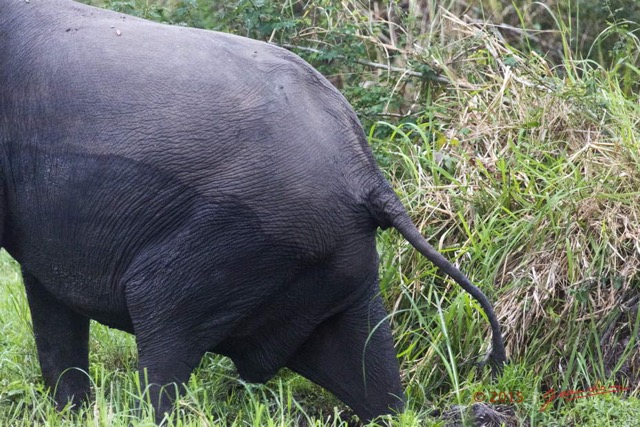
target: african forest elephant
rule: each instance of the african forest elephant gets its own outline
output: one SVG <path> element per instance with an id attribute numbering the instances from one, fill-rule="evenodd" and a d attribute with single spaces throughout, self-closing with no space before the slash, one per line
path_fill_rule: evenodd
<path id="1" fill-rule="evenodd" d="M 158 421 L 171 409 L 177 388 L 159 386 L 185 383 L 206 351 L 230 356 L 243 379 L 264 383 L 286 366 L 329 390 L 365 420 L 402 409 L 404 399 L 392 337 L 378 289 L 377 228 L 395 227 L 412 245 L 478 300 L 490 321 L 493 335 L 491 359 L 500 365 L 506 358 L 497 320 L 486 296 L 424 240 L 377 166 L 358 119 L 343 96 L 299 56 L 269 44 L 228 34 L 159 24 L 64 0 L 0 0 L 0 244 L 21 264 L 43 377 L 59 405 L 80 402 L 88 393 L 88 345 L 89 319 L 135 334 L 141 371 L 145 370 Z"/>

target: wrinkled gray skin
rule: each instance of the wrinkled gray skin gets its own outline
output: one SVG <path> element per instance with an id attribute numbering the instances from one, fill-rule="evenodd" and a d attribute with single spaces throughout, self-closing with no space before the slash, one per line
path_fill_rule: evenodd
<path id="1" fill-rule="evenodd" d="M 72 367 L 87 371 L 89 318 L 136 335 L 140 369 L 146 369 L 158 421 L 171 408 L 175 387 L 161 394 L 159 385 L 185 382 L 207 350 L 230 356 L 244 380 L 264 383 L 285 365 L 334 393 L 364 420 L 403 409 L 403 394 L 390 330 L 378 292 L 375 229 L 394 226 L 422 253 L 479 299 L 494 328 L 492 361 L 499 364 L 506 360 L 497 323 L 489 302 L 465 277 L 429 246 L 416 229 L 376 165 L 356 116 L 340 93 L 300 58 L 282 49 L 238 36 L 158 24 L 62 0 L 0 0 L 0 243 L 22 266 L 44 381 L 56 391 L 57 404 L 78 403 L 90 392 L 88 377 Z"/>

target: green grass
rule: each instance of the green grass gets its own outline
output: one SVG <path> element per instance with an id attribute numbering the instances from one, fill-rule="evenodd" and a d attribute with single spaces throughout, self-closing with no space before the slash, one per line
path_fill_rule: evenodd
<path id="1" fill-rule="evenodd" d="M 484 411 L 497 410 L 505 425 L 586 426 L 635 426 L 640 418 L 640 309 L 640 99 L 634 81 L 638 81 L 637 50 L 624 48 L 636 43 L 635 33 L 616 22 L 606 32 L 620 34 L 624 42 L 605 65 L 581 59 L 573 34 L 583 24 L 545 8 L 546 17 L 556 26 L 550 36 L 561 56 L 541 54 L 541 35 L 533 31 L 536 8 L 517 6 L 517 2 L 488 1 L 467 13 L 485 22 L 510 13 L 524 32 L 536 35 L 516 44 L 495 35 L 495 27 L 461 21 L 462 2 L 443 2 L 451 15 L 427 1 L 433 13 L 425 26 L 418 17 L 404 16 L 398 25 L 394 46 L 381 32 L 390 23 L 366 14 L 359 2 L 342 2 L 349 6 L 309 10 L 303 18 L 294 16 L 293 8 L 265 1 L 272 10 L 282 10 L 281 20 L 298 25 L 313 23 L 316 32 L 285 26 L 265 32 L 286 41 L 290 27 L 296 43 L 327 50 L 344 32 L 366 45 L 367 61 L 388 62 L 408 70 L 435 71 L 447 84 L 373 70 L 353 61 L 362 51 L 345 51 L 343 63 L 310 57 L 325 71 L 341 76 L 345 91 L 362 117 L 377 160 L 425 236 L 474 281 L 493 301 L 503 329 L 511 363 L 496 380 L 475 365 L 488 352 L 488 322 L 475 301 L 444 277 L 393 230 L 379 233 L 378 245 L 381 258 L 381 290 L 389 310 L 408 400 L 407 411 L 389 421 L 396 426 L 444 425 L 455 417 L 470 421 L 474 396 L 522 396 L 521 402 L 485 402 Z M 153 425 L 150 415 L 135 416 L 135 408 L 144 404 L 137 381 L 135 344 L 131 336 L 92 324 L 90 373 L 96 398 L 78 412 L 56 412 L 41 383 L 25 298 L 15 262 L 0 252 L 0 426 Z M 328 393 L 287 370 L 263 387 L 242 383 L 229 359 L 209 354 L 195 373 L 171 420 L 175 425 L 326 426 L 348 425 L 351 412 Z M 619 385 L 630 390 L 567 401 L 561 398 L 540 412 L 548 390 L 564 391 Z M 245 5 L 244 18 L 261 15 Z M 602 51 L 603 45 L 593 44 L 592 51 Z M 366 80 L 370 90 L 358 85 Z"/>

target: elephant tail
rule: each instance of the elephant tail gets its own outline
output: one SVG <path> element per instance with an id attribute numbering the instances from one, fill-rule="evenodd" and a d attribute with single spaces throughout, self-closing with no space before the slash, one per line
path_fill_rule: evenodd
<path id="1" fill-rule="evenodd" d="M 487 360 L 481 364 L 488 363 L 499 371 L 502 366 L 507 362 L 503 339 L 500 330 L 500 326 L 492 306 L 486 296 L 457 268 L 452 264 L 426 241 L 412 221 L 401 202 L 385 180 L 382 185 L 370 193 L 369 208 L 380 227 L 384 228 L 393 227 L 419 252 L 456 282 L 478 302 L 487 316 L 492 330 L 492 348 Z"/>

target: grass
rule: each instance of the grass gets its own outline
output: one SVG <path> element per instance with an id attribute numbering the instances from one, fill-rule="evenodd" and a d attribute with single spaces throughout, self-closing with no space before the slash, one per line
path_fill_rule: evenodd
<path id="1" fill-rule="evenodd" d="M 408 410 L 389 422 L 398 427 L 470 422 L 479 412 L 508 425 L 582 426 L 635 425 L 640 417 L 640 309 L 640 134 L 640 98 L 633 83 L 638 80 L 637 49 L 614 51 L 614 61 L 603 65 L 582 58 L 571 35 L 582 25 L 548 8 L 517 7 L 517 2 L 489 1 L 470 11 L 454 0 L 427 4 L 428 17 L 408 14 L 395 28 L 395 36 L 390 36 L 388 20 L 369 14 L 355 1 L 322 11 L 331 23 L 322 32 L 318 10 L 310 7 L 306 15 L 315 26 L 307 32 L 295 29 L 296 44 L 308 43 L 314 49 L 330 49 L 342 27 L 367 46 L 368 60 L 422 73 L 433 70 L 439 79 L 419 79 L 400 73 L 382 71 L 351 61 L 360 51 L 346 51 L 340 64 L 320 58 L 320 68 L 341 84 L 362 117 L 377 160 L 426 237 L 486 292 L 494 304 L 502 326 L 511 363 L 496 380 L 475 365 L 488 352 L 488 325 L 477 304 L 408 245 L 394 230 L 381 232 L 378 241 L 381 258 L 381 291 L 389 308 L 408 399 Z M 130 336 L 92 324 L 90 373 L 96 398 L 78 412 L 56 412 L 42 387 L 26 303 L 16 263 L 2 252 L 0 266 L 0 426 L 43 425 L 152 425 L 151 416 L 136 417 L 134 413 L 141 400 L 137 382 L 135 344 Z M 210 354 L 192 377 L 172 419 L 176 425 L 327 426 L 349 425 L 351 413 L 330 394 L 289 372 L 283 372 L 264 387 L 242 383 L 229 360 Z M 630 390 L 570 400 L 560 397 L 540 412 L 550 392 L 617 386 Z M 632 46 L 637 40 L 633 31 L 617 23 L 601 34 L 617 33 Z M 544 12 L 556 26 L 545 33 L 536 32 L 534 18 Z M 501 15 L 517 17 L 504 37 L 496 25 Z M 390 94 L 382 101 L 361 97 L 366 92 Z M 546 56 L 544 34 L 555 43 Z M 293 7 L 275 7 L 294 16 Z M 367 92 L 359 84 L 368 81 Z M 486 402 L 474 405 L 481 396 Z"/>

